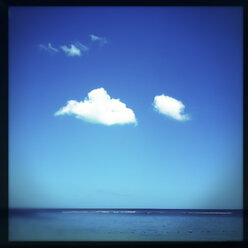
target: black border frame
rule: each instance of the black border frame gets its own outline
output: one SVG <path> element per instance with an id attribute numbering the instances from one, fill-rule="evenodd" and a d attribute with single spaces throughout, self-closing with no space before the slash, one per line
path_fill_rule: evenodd
<path id="1" fill-rule="evenodd" d="M 0 0 L 0 71 L 0 106 L 1 110 L 0 117 L 0 177 L 0 246 L 9 247 L 104 247 L 127 247 L 131 246 L 144 247 L 213 247 L 211 246 L 236 248 L 243 247 L 248 247 L 248 161 L 248 157 L 246 153 L 248 150 L 248 90 L 247 71 L 248 65 L 247 61 L 248 43 L 247 39 L 248 27 L 248 0 L 156 0 L 142 0 L 144 1 L 135 0 L 63 0 Z M 244 223 L 243 227 L 244 233 L 244 240 L 240 242 L 9 242 L 8 239 L 8 7 L 12 6 L 99 6 L 186 6 L 223 6 L 238 6 L 243 7 L 243 203 Z"/>

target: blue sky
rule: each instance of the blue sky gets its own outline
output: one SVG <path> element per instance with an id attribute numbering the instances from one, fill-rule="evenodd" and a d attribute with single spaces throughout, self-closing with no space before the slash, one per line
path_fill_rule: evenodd
<path id="1" fill-rule="evenodd" d="M 242 9 L 237 7 L 11 7 L 9 11 L 9 207 L 103 208 L 242 208 L 242 101 L 242 28 Z"/>

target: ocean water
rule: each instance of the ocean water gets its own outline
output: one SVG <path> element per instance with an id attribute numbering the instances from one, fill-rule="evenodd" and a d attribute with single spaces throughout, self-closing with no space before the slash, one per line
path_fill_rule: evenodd
<path id="1" fill-rule="evenodd" d="M 110 210 L 82 209 L 84 210 L 62 209 L 11 209 L 9 212 L 9 241 L 242 241 L 243 237 L 243 220 L 241 211 L 231 210 L 136 210 L 132 209 L 126 210 L 114 209 Z"/>

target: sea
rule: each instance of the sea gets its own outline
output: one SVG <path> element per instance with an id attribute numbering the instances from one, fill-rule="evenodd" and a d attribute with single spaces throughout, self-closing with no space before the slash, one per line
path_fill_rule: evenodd
<path id="1" fill-rule="evenodd" d="M 243 217 L 242 210 L 212 210 L 166 209 L 9 209 L 9 223 L 8 227 L 9 241 L 185 241 L 243 241 Z"/>

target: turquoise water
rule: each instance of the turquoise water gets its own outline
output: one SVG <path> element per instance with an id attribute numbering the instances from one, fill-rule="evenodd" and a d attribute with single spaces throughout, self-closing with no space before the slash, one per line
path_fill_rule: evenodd
<path id="1" fill-rule="evenodd" d="M 191 210 L 155 210 L 103 210 L 11 210 L 9 213 L 9 240 L 12 241 L 241 241 L 243 233 L 242 229 L 243 225 L 242 213 L 233 211 Z"/>

